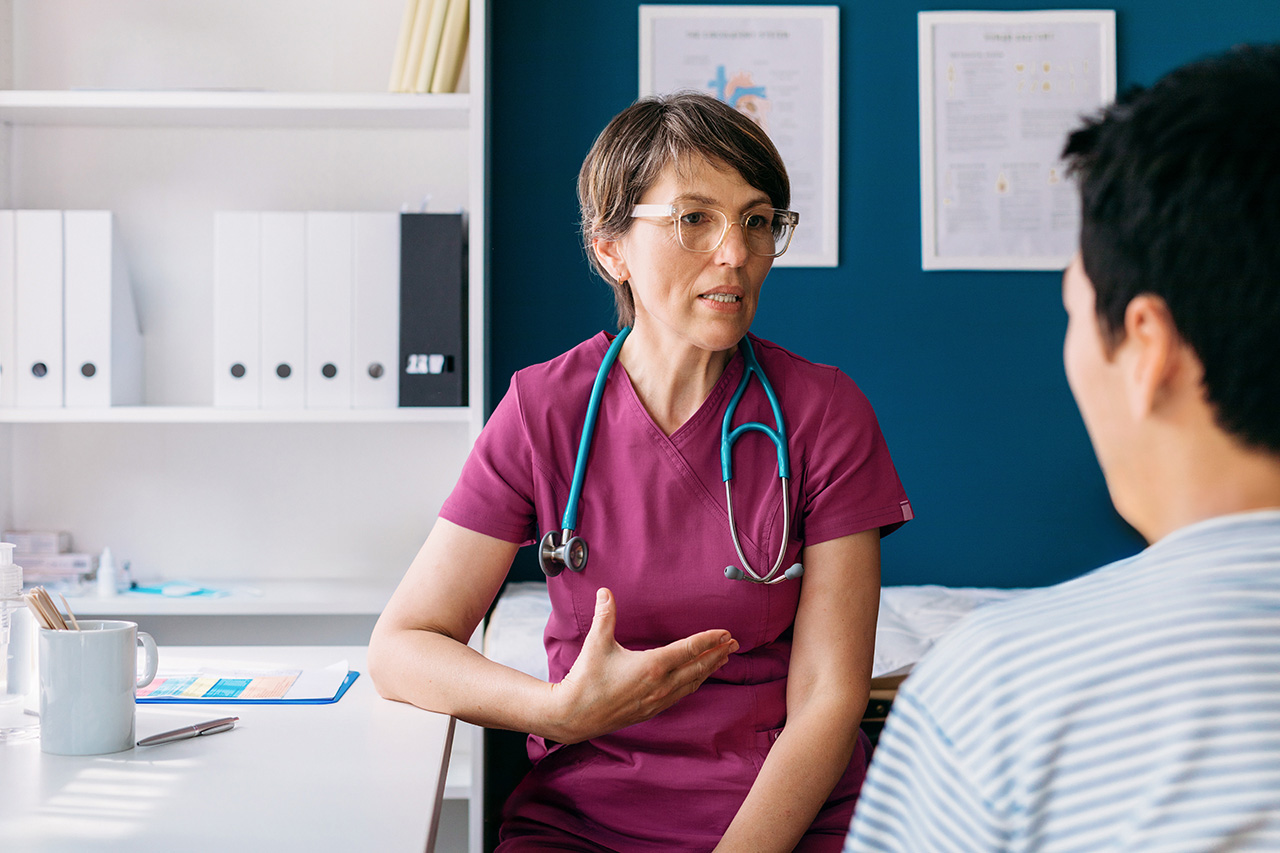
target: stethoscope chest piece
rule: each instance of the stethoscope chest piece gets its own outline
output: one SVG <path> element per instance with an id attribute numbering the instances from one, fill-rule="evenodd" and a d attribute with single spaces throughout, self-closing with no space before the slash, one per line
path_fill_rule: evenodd
<path id="1" fill-rule="evenodd" d="M 573 535 L 571 530 L 559 531 L 551 530 L 540 540 L 538 556 L 540 566 L 546 577 L 556 577 L 566 567 L 575 572 L 582 572 L 587 562 L 588 548 L 584 539 Z"/>

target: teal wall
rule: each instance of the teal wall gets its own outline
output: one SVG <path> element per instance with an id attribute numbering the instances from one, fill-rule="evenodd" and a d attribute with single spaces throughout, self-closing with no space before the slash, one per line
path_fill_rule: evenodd
<path id="1" fill-rule="evenodd" d="M 1114 512 L 1061 370 L 1061 340 L 1065 325 L 1057 272 L 921 272 L 916 17 L 917 11 L 1063 9 L 1063 3 L 938 3 L 923 7 L 898 0 L 841 1 L 840 265 L 832 269 L 778 269 L 771 273 L 753 331 L 816 361 L 838 365 L 854 378 L 874 405 L 918 518 L 884 542 L 883 577 L 886 584 L 940 583 L 955 586 L 1034 586 L 1062 580 L 1140 549 L 1142 542 Z M 580 247 L 574 186 L 579 164 L 598 131 L 638 94 L 638 4 L 614 0 L 492 1 L 491 403 L 501 398 L 515 369 L 550 358 L 612 323 L 611 300 L 605 284 L 591 275 Z M 1117 9 L 1118 89 L 1149 83 L 1179 64 L 1245 41 L 1280 41 L 1280 3 L 1267 0 L 1124 0 L 1091 8 Z M 540 577 L 528 553 L 521 556 L 516 575 Z M 585 409 L 585 399 L 564 402 Z"/>

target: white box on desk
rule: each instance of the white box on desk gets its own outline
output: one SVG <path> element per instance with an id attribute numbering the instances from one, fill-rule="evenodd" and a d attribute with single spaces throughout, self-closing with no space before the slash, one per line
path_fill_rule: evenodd
<path id="1" fill-rule="evenodd" d="M 97 573 L 99 555 L 86 553 L 36 554 L 20 554 L 15 551 L 14 562 L 22 567 L 24 584 L 46 583 L 92 577 Z"/>
<path id="2" fill-rule="evenodd" d="M 71 547 L 71 534 L 65 531 L 16 530 L 6 530 L 0 537 L 0 541 L 11 543 L 15 545 L 15 553 L 32 554 L 59 554 L 69 552 Z"/>

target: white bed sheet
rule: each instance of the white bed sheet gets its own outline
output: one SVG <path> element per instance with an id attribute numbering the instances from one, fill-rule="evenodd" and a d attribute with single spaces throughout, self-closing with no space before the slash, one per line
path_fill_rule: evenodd
<path id="1" fill-rule="evenodd" d="M 1010 598 L 1022 591 L 990 588 L 956 588 L 934 585 L 882 587 L 872 676 L 879 677 L 907 672 L 933 644 L 969 612 L 985 604 Z M 544 680 L 549 676 L 543 641 L 543 633 L 551 608 L 545 582 L 532 581 L 508 584 L 495 607 L 486 630 L 484 648 L 486 657 Z"/>

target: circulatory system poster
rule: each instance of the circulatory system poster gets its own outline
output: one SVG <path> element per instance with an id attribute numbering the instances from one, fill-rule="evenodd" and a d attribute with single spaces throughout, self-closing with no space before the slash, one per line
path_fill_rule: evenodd
<path id="1" fill-rule="evenodd" d="M 833 266 L 837 265 L 838 137 L 838 6 L 653 6 L 641 5 L 640 95 L 644 96 L 691 89 L 713 95 L 752 118 L 767 132 L 784 160 L 791 182 L 791 208 L 800 213 L 800 222 L 787 253 L 777 260 L 778 266 Z"/>

